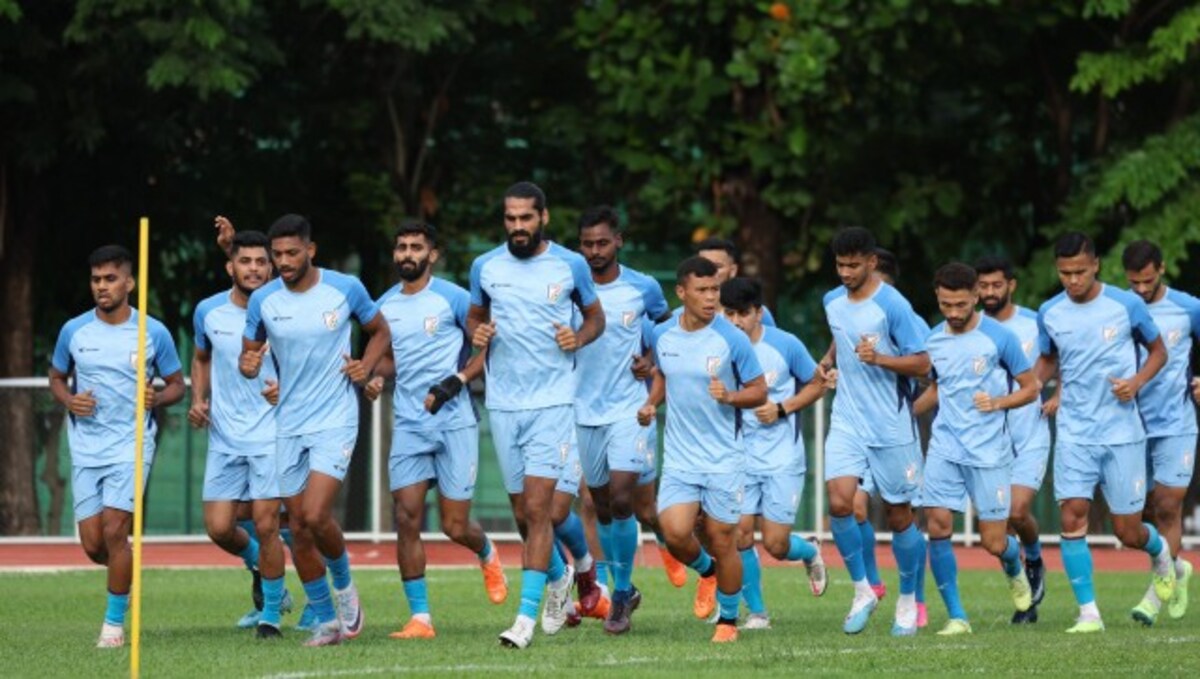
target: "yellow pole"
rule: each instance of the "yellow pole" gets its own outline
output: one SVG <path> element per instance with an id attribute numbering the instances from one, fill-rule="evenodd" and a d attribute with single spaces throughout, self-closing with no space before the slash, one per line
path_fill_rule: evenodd
<path id="1" fill-rule="evenodd" d="M 131 638 L 130 673 L 132 679 L 138 679 L 140 671 L 141 585 L 142 538 L 143 528 L 144 476 L 142 472 L 144 463 L 145 411 L 145 399 L 147 387 L 146 362 L 149 232 L 149 219 L 144 217 L 140 219 L 139 232 L 138 272 L 136 284 L 138 293 L 137 380 L 135 412 L 135 440 L 133 542 L 132 550 L 133 564 L 131 595 Z"/>

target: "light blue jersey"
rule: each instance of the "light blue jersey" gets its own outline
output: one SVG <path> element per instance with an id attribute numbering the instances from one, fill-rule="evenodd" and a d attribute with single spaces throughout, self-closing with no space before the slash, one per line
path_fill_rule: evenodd
<path id="1" fill-rule="evenodd" d="M 852 434 L 863 444 L 873 447 L 890 447 L 909 443 L 915 439 L 916 427 L 911 408 L 915 387 L 913 380 L 880 367 L 865 364 L 858 360 L 855 349 L 863 337 L 873 342 L 877 353 L 894 356 L 905 356 L 923 352 L 928 327 L 913 311 L 908 301 L 892 286 L 882 282 L 870 298 L 859 301 L 850 300 L 844 285 L 825 294 L 824 307 L 837 352 L 838 384 L 832 408 L 831 430 Z"/>
<path id="2" fill-rule="evenodd" d="M 401 284 L 391 288 L 379 299 L 378 306 L 389 325 L 396 372 L 393 406 L 395 429 L 414 431 L 447 431 L 476 425 L 477 419 L 472 407 L 468 390 L 464 389 L 435 415 L 431 415 L 424 409 L 424 402 L 430 388 L 464 368 L 471 354 L 471 347 L 466 334 L 466 322 L 470 295 L 465 289 L 434 276 L 425 288 L 413 294 L 404 294 Z"/>
<path id="3" fill-rule="evenodd" d="M 470 272 L 471 305 L 489 309 L 497 330 L 488 347 L 486 366 L 486 406 L 491 410 L 532 410 L 574 404 L 576 384 L 576 356 L 557 347 L 555 324 L 571 325 L 573 307 L 586 308 L 597 301 L 597 294 L 587 263 L 580 255 L 550 242 L 545 252 L 526 259 L 514 257 L 504 244 L 476 258 Z"/>
<path id="4" fill-rule="evenodd" d="M 1046 356 L 1058 355 L 1062 392 L 1057 420 L 1057 440 L 1071 444 L 1117 446 L 1144 441 L 1145 433 L 1136 400 L 1122 404 L 1113 393 L 1110 378 L 1130 379 L 1137 371 L 1137 345 L 1152 342 L 1159 337 L 1159 331 L 1142 299 L 1136 295 L 1099 282 L 1101 293 L 1093 300 L 1082 304 L 1072 301 L 1064 291 L 1043 304 L 1039 311 L 1039 350 Z"/>
<path id="5" fill-rule="evenodd" d="M 239 370 L 242 336 L 246 323 L 246 310 L 231 302 L 231 291 L 223 291 L 201 301 L 196 307 L 193 318 L 196 347 L 210 354 L 211 384 L 209 442 L 209 451 L 236 456 L 273 454 L 276 435 L 275 410 L 262 395 L 267 380 L 277 380 L 274 364 L 269 351 L 258 377 L 253 380 L 246 379 Z"/>
<path id="6" fill-rule="evenodd" d="M 1197 434 L 1196 414 L 1190 387 L 1190 369 L 1193 338 L 1200 337 L 1200 299 L 1176 290 L 1167 289 L 1163 298 L 1148 306 L 1151 317 L 1161 333 L 1167 350 L 1167 362 L 1157 375 L 1140 390 L 1137 398 L 1148 437 L 1159 437 L 1189 435 L 1193 437 Z"/>
<path id="7" fill-rule="evenodd" d="M 945 322 L 935 327 L 925 344 L 932 363 L 932 376 L 938 387 L 938 410 L 933 425 L 929 454 L 951 462 L 977 468 L 1000 467 L 1012 464 L 1014 445 L 1007 426 L 1005 411 L 982 413 L 975 407 L 974 395 L 981 392 L 995 397 L 1008 394 L 1016 376 L 1029 371 L 1031 367 L 1016 336 L 997 321 L 981 315 L 975 328 L 961 334 L 953 334 Z"/>
<path id="8" fill-rule="evenodd" d="M 97 403 L 92 417 L 69 416 L 68 436 L 73 466 L 78 467 L 100 467 L 118 463 L 133 463 L 135 458 L 135 429 L 134 424 L 137 387 L 137 357 L 138 313 L 134 309 L 127 321 L 117 326 L 101 321 L 94 308 L 70 320 L 61 328 L 52 360 L 53 368 L 64 375 L 74 372 L 73 393 L 91 391 Z M 181 366 L 173 338 L 162 323 L 153 318 L 147 318 L 146 375 L 167 377 L 180 372 Z M 146 441 L 152 441 L 157 427 L 151 413 L 146 412 Z"/>
<path id="9" fill-rule="evenodd" d="M 800 425 L 801 412 L 796 412 L 789 418 L 781 419 L 770 425 L 761 424 L 752 410 L 745 410 L 743 416 L 747 456 L 746 472 L 755 475 L 767 475 L 779 472 L 802 473 L 806 470 L 805 448 Z M 769 390 L 768 399 L 774 403 L 781 403 L 799 392 L 802 386 L 813 379 L 817 366 L 806 346 L 794 335 L 772 327 L 763 327 L 763 334 L 753 347 Z"/>
<path id="10" fill-rule="evenodd" d="M 1048 449 L 1050 445 L 1050 435 L 1049 420 L 1041 413 L 1042 401 L 1039 393 L 1038 398 L 1025 406 L 1007 411 L 1007 423 L 1018 455 L 1023 451 Z M 1037 314 L 1029 309 L 1014 305 L 1015 313 L 1005 321 L 1000 321 L 1001 325 L 1012 332 L 1018 339 L 1022 352 L 1031 366 L 1035 364 L 1038 354 L 1038 333 Z"/>
<path id="11" fill-rule="evenodd" d="M 777 324 L 770 309 L 766 306 L 762 306 L 762 315 L 761 324 L 767 327 L 777 327 Z M 683 313 L 683 307 L 682 306 L 675 308 L 672 312 L 672 316 L 677 319 Z"/>
<path id="12" fill-rule="evenodd" d="M 717 316 L 708 326 L 691 332 L 682 329 L 677 317 L 655 327 L 652 339 L 656 362 L 666 381 L 666 398 L 667 408 L 663 471 L 714 474 L 744 472 L 746 458 L 744 438 L 742 434 L 743 417 L 740 410 L 717 402 L 708 394 L 710 380 L 715 375 L 731 393 L 764 374 L 747 336 L 722 316 Z"/>
<path id="13" fill-rule="evenodd" d="M 244 336 L 250 340 L 270 342 L 270 353 L 274 354 L 279 377 L 280 396 L 277 411 L 277 436 L 282 438 L 358 426 L 358 400 L 352 383 L 341 371 L 345 363 L 343 356 L 351 353 L 351 315 L 363 324 L 371 322 L 379 311 L 358 278 L 323 268 L 318 270 L 319 280 L 313 287 L 301 293 L 291 292 L 279 278 L 266 284 L 251 295 L 248 305 Z"/>
<path id="14" fill-rule="evenodd" d="M 635 378 L 631 371 L 633 358 L 642 354 L 644 343 L 643 330 L 646 319 L 657 320 L 669 311 L 660 286 L 653 278 L 622 266 L 616 279 L 609 283 L 595 286 L 606 318 L 605 332 L 594 341 L 577 352 L 578 380 L 575 402 L 577 424 L 584 426 L 599 426 L 625 419 L 633 419 L 646 398 L 646 385 Z"/>

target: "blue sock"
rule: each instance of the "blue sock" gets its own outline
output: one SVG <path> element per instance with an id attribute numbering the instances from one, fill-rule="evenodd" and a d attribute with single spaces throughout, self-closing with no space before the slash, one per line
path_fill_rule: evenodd
<path id="1" fill-rule="evenodd" d="M 257 539 L 256 525 L 253 520 L 247 519 L 238 519 L 236 525 L 246 531 L 252 541 Z"/>
<path id="2" fill-rule="evenodd" d="M 751 613 L 765 614 L 766 610 L 761 584 L 762 573 L 760 561 L 755 546 L 740 551 L 743 570 L 742 586 L 741 593 L 746 602 L 748 608 Z M 736 617 L 737 610 L 735 602 L 733 617 Z M 724 604 L 722 604 L 722 617 L 726 617 L 724 613 Z"/>
<path id="3" fill-rule="evenodd" d="M 614 555 L 611 562 L 614 578 L 615 591 L 630 591 L 634 559 L 636 555 L 638 535 L 638 527 L 637 520 L 631 516 L 623 519 L 614 519 L 612 523 L 612 538 Z"/>
<path id="4" fill-rule="evenodd" d="M 556 582 L 565 576 L 566 562 L 561 548 L 555 540 L 554 546 L 551 550 L 547 571 L 543 575 L 551 582 Z"/>
<path id="5" fill-rule="evenodd" d="M 1157 529 L 1154 525 L 1147 523 L 1142 523 L 1148 532 L 1148 538 L 1142 549 L 1152 557 L 1158 557 L 1162 552 L 1166 544 L 1162 539 Z"/>
<path id="6" fill-rule="evenodd" d="M 1005 551 L 1000 557 L 1004 572 L 1007 576 L 1012 577 L 1019 575 L 1022 570 L 1022 566 L 1020 558 L 1020 546 L 1018 541 L 1015 537 L 1010 535 L 1007 539 L 1007 545 Z"/>
<path id="7" fill-rule="evenodd" d="M 522 573 L 522 580 L 521 597 L 519 609 L 519 615 L 523 615 L 536 620 L 540 606 L 543 592 L 546 586 L 548 576 L 546 572 L 526 568 Z"/>
<path id="8" fill-rule="evenodd" d="M 923 533 L 921 533 L 921 540 L 919 549 L 920 553 L 918 564 L 916 583 L 915 599 L 918 604 L 925 604 L 925 598 L 926 569 L 928 558 L 928 541 Z"/>
<path id="9" fill-rule="evenodd" d="M 924 552 L 924 540 L 914 522 L 908 528 L 903 531 L 893 533 L 892 548 L 899 572 L 900 588 L 900 595 L 914 594 L 916 589 L 917 571 Z"/>
<path id="10" fill-rule="evenodd" d="M 128 607 L 129 593 L 119 594 L 108 592 L 105 618 L 105 622 L 112 625 L 123 625 L 125 618 L 126 611 Z"/>
<path id="11" fill-rule="evenodd" d="M 792 561 L 803 561 L 808 562 L 817 556 L 817 547 L 812 543 L 798 535 L 793 533 L 789 539 L 789 549 L 786 556 L 787 560 Z"/>
<path id="12" fill-rule="evenodd" d="M 950 539 L 933 539 L 929 543 L 929 554 L 930 566 L 941 595 L 951 619 L 967 619 L 966 615 L 960 600 L 957 581 L 957 566 Z"/>
<path id="13" fill-rule="evenodd" d="M 863 560 L 861 534 L 853 515 L 841 517 L 831 516 L 831 529 L 835 543 L 854 583 L 867 579 Z"/>
<path id="14" fill-rule="evenodd" d="M 260 622 L 270 624 L 278 628 L 281 623 L 281 606 L 284 588 L 284 577 L 274 578 L 262 578 L 262 588 L 264 600 Z"/>
<path id="15" fill-rule="evenodd" d="M 582 522 L 576 513 L 571 511 L 563 522 L 554 527 L 554 535 L 563 542 L 573 558 L 577 561 L 589 555 L 589 551 Z"/>
<path id="16" fill-rule="evenodd" d="M 311 606 L 317 618 L 318 622 L 323 623 L 334 621 L 337 617 L 327 579 L 322 574 L 322 577 L 303 584 L 309 606 Z"/>
<path id="17" fill-rule="evenodd" d="M 250 533 L 247 545 L 239 554 L 239 556 L 248 570 L 254 570 L 258 568 L 259 552 L 259 543 L 255 537 L 254 533 Z"/>
<path id="18" fill-rule="evenodd" d="M 1025 555 L 1026 561 L 1031 561 L 1040 560 L 1042 557 L 1042 547 L 1039 539 L 1035 539 L 1033 543 L 1025 543 L 1022 545 Z"/>
<path id="19" fill-rule="evenodd" d="M 426 581 L 424 575 L 416 578 L 402 580 L 403 589 L 410 608 L 410 613 L 413 615 L 430 613 Z"/>
<path id="20" fill-rule="evenodd" d="M 289 550 L 293 550 L 293 536 L 290 528 L 285 526 L 280 528 L 279 535 Z"/>
<path id="21" fill-rule="evenodd" d="M 608 584 L 607 575 L 611 571 L 615 580 L 615 567 L 613 565 L 617 558 L 617 551 L 613 541 L 613 525 L 611 522 L 606 524 L 597 522 L 597 530 L 599 539 L 605 558 L 597 562 L 597 578 L 600 583 L 604 584 Z"/>
<path id="22" fill-rule="evenodd" d="M 348 550 L 344 550 L 341 556 L 332 559 L 326 558 L 325 560 L 331 574 L 335 590 L 344 590 L 352 585 L 351 581 L 350 566 L 348 555 Z"/>
<path id="23" fill-rule="evenodd" d="M 736 620 L 738 616 L 738 608 L 742 593 L 740 590 L 730 594 L 726 594 L 718 589 L 716 596 L 718 603 L 719 615 L 719 619 L 724 620 Z"/>
<path id="24" fill-rule="evenodd" d="M 700 552 L 696 559 L 687 565 L 702 577 L 706 577 L 713 574 L 715 569 L 715 565 L 709 553 L 701 546 Z"/>
<path id="25" fill-rule="evenodd" d="M 1078 604 L 1081 606 L 1095 601 L 1095 596 L 1093 584 L 1093 565 L 1090 551 L 1085 538 L 1069 538 L 1063 537 L 1061 544 L 1061 550 L 1064 567 Z"/>
<path id="26" fill-rule="evenodd" d="M 490 558 L 493 552 L 493 545 L 489 537 L 485 533 L 483 547 L 476 553 L 481 563 L 486 563 Z"/>
<path id="27" fill-rule="evenodd" d="M 873 525 L 870 521 L 857 522 L 861 537 L 861 545 L 862 559 L 868 581 L 873 587 L 882 583 L 878 570 L 876 558 L 876 537 Z"/>

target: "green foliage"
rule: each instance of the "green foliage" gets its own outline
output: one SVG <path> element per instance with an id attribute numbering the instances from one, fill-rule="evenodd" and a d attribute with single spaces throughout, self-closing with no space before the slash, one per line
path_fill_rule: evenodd
<path id="1" fill-rule="evenodd" d="M 1072 89 L 1083 92 L 1099 88 L 1105 97 L 1114 97 L 1144 82 L 1163 80 L 1176 68 L 1189 61 L 1195 63 L 1196 46 L 1200 41 L 1200 3 L 1177 12 L 1170 22 L 1154 31 L 1146 44 L 1130 46 L 1104 53 L 1086 52 L 1079 57 L 1077 72 L 1071 81 Z"/>

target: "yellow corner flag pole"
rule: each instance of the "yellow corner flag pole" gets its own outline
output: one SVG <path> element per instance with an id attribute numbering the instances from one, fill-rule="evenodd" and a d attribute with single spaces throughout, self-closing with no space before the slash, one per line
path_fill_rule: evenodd
<path id="1" fill-rule="evenodd" d="M 134 511 L 133 522 L 131 609 L 131 637 L 130 674 L 132 679 L 139 679 L 140 669 L 141 593 L 144 484 L 145 477 L 142 472 L 144 463 L 145 413 L 146 390 L 151 386 L 147 383 L 146 360 L 149 236 L 149 219 L 144 217 L 140 219 L 137 284 L 138 298 L 137 381 L 135 413 Z"/>

